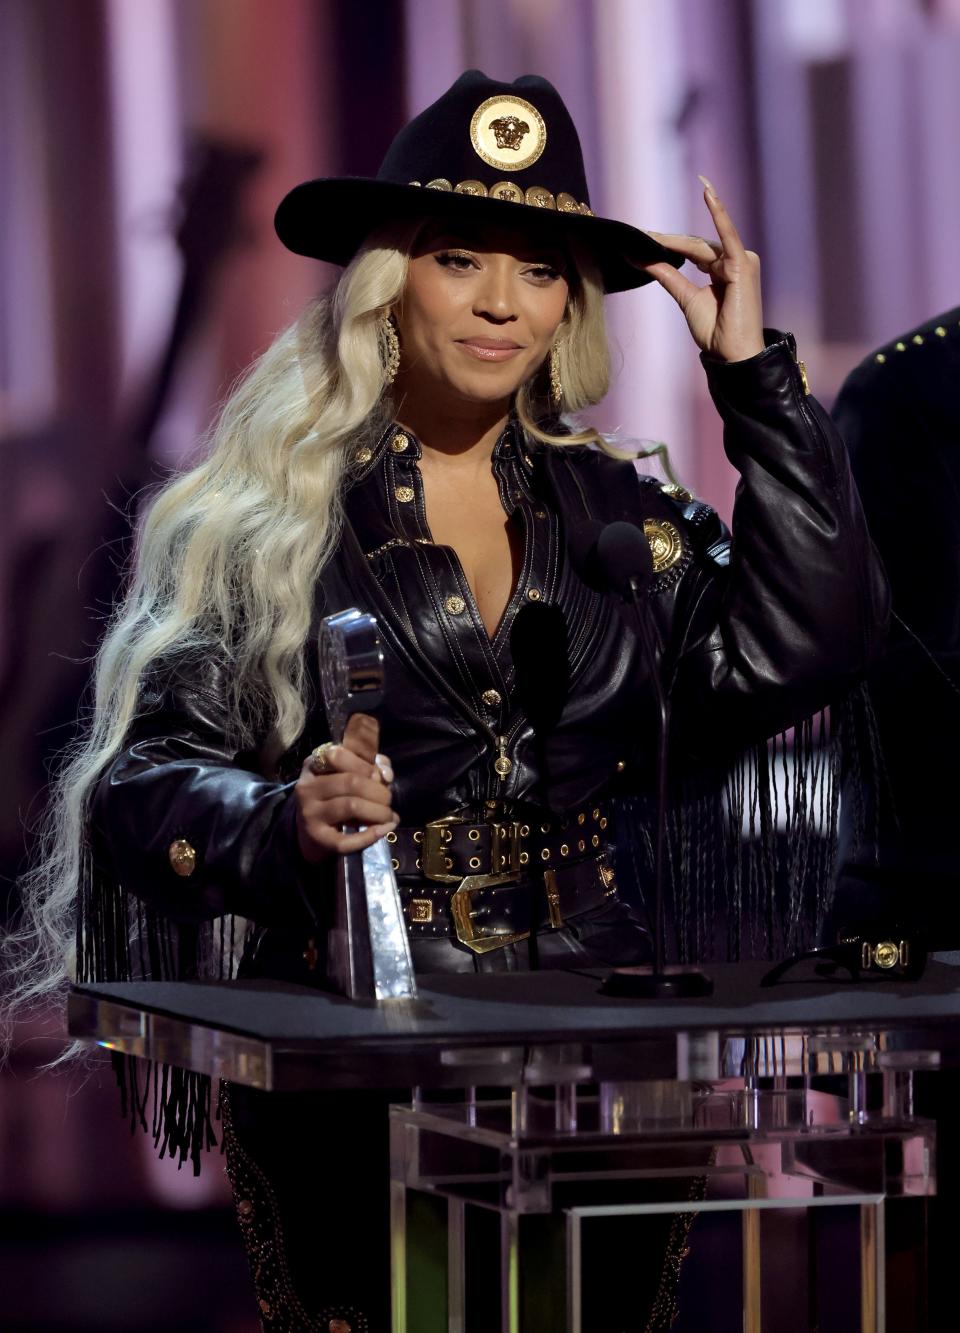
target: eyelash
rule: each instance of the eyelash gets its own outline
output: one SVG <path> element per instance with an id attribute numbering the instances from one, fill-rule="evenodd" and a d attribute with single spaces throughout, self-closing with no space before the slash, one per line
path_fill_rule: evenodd
<path id="1" fill-rule="evenodd" d="M 457 261 L 468 267 L 474 262 L 471 255 L 455 251 L 438 252 L 435 257 L 439 265 L 462 272 L 466 270 Z M 560 270 L 548 264 L 538 264 L 532 266 L 528 271 L 538 278 L 554 281 L 561 276 Z"/>

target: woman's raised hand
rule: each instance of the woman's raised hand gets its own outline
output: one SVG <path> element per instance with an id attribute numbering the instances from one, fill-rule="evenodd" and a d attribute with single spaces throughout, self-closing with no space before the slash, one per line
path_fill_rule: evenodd
<path id="1" fill-rule="evenodd" d="M 317 771 L 314 754 L 305 760 L 295 788 L 297 833 L 301 853 L 308 862 L 316 864 L 335 854 L 355 852 L 371 845 L 397 826 L 399 818 L 391 808 L 392 769 L 387 758 L 378 754 L 379 722 L 368 714 L 356 713 L 349 717 L 342 744 L 323 747 L 321 772 Z M 366 826 L 360 832 L 343 833 L 343 824 Z"/>
<path id="2" fill-rule="evenodd" d="M 663 245 L 682 254 L 710 279 L 709 285 L 697 286 L 668 263 L 638 264 L 674 297 L 684 314 L 694 339 L 702 350 L 719 359 L 730 362 L 747 359 L 762 351 L 764 346 L 759 257 L 756 253 L 745 249 L 729 214 L 710 183 L 700 176 L 704 184 L 704 198 L 716 229 L 718 241 L 687 235 L 649 233 Z"/>

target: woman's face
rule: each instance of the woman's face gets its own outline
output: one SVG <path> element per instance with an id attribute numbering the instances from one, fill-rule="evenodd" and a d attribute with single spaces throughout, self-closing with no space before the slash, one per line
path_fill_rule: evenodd
<path id="1" fill-rule="evenodd" d="M 539 243 L 528 231 L 505 228 L 475 230 L 436 224 L 422 236 L 411 258 L 406 286 L 394 314 L 398 323 L 401 349 L 401 394 L 417 396 L 422 392 L 491 404 L 508 401 L 546 358 L 566 308 L 569 288 L 565 275 L 566 261 L 557 247 Z"/>

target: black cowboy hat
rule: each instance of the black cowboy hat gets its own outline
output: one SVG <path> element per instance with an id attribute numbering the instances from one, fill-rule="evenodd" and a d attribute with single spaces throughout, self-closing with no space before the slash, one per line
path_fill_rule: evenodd
<path id="1" fill-rule="evenodd" d="M 629 261 L 665 261 L 679 268 L 684 258 L 659 244 L 648 234 L 625 223 L 595 216 L 590 208 L 580 142 L 572 120 L 557 90 L 544 78 L 526 75 L 510 83 L 495 82 L 476 69 L 464 73 L 452 87 L 397 134 L 375 178 L 322 178 L 299 184 L 282 199 L 274 221 L 281 242 L 296 253 L 339 264 L 348 264 L 368 234 L 387 222 L 405 219 L 445 217 L 486 224 L 529 218 L 535 208 L 540 231 L 575 239 L 595 256 L 607 293 L 639 287 L 652 280 Z"/>

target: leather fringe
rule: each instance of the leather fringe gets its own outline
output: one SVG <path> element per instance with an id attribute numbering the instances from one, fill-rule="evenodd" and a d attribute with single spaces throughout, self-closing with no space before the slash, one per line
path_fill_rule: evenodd
<path id="1" fill-rule="evenodd" d="M 871 702 L 863 685 L 841 703 L 746 751 L 725 771 L 702 773 L 673 784 L 668 814 L 665 907 L 667 957 L 680 962 L 735 961 L 779 958 L 817 942 L 830 906 L 837 854 L 841 781 L 844 771 L 853 776 L 853 792 L 861 793 L 869 781 L 879 798 L 865 803 L 861 794 L 851 814 L 855 842 L 865 837 L 866 810 L 879 811 L 886 781 Z M 645 911 L 653 874 L 654 800 L 646 794 L 616 801 L 616 856 L 621 884 L 634 886 Z"/>
<path id="2" fill-rule="evenodd" d="M 168 1155 L 177 1161 L 178 1169 L 190 1160 L 194 1175 L 200 1175 L 202 1152 L 218 1145 L 212 1121 L 219 1118 L 219 1107 L 214 1115 L 212 1105 L 212 1084 L 210 1076 L 112 1051 L 111 1061 L 120 1093 L 122 1116 L 127 1119 L 132 1133 L 144 1132 L 149 1134 L 161 1159 Z"/>
<path id="3" fill-rule="evenodd" d="M 238 937 L 237 920 L 232 917 L 198 925 L 174 923 L 123 889 L 104 869 L 105 863 L 93 841 L 84 848 L 78 898 L 76 947 L 78 984 L 135 980 L 190 980 L 202 977 L 231 980 L 235 972 L 235 947 Z M 204 1151 L 218 1144 L 213 1122 L 219 1118 L 219 1107 L 215 1107 L 210 1076 L 112 1051 L 111 1062 L 120 1092 L 121 1112 L 133 1132 L 148 1132 L 161 1158 L 170 1155 L 182 1167 L 188 1160 L 198 1176 Z"/>

